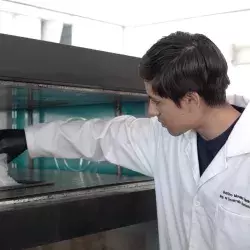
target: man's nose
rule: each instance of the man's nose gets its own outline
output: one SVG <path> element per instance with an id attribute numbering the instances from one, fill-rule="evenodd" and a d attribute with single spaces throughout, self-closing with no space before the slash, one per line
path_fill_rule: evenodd
<path id="1" fill-rule="evenodd" d="M 150 100 L 148 106 L 148 116 L 151 117 L 158 116 L 159 114 L 159 112 L 155 104 Z"/>

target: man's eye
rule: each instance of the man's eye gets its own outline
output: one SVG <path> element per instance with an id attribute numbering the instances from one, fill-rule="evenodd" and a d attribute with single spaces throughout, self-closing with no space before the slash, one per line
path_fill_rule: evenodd
<path id="1" fill-rule="evenodd" d="M 160 101 L 154 100 L 150 98 L 149 101 L 150 102 L 151 102 L 157 105 L 160 104 Z"/>

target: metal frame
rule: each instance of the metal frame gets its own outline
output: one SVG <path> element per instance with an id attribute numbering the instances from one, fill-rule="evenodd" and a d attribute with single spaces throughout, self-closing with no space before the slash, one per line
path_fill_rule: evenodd
<path id="1" fill-rule="evenodd" d="M 154 186 L 153 180 L 130 183 L 118 183 L 106 187 L 78 188 L 79 189 L 36 193 L 36 187 L 22 192 L 6 191 L 0 191 L 0 218 L 1 222 L 0 231 L 0 245 L 2 249 L 21 249 L 48 243 L 60 241 L 93 233 L 149 221 L 156 220 L 156 208 Z M 32 90 L 44 88 L 57 89 L 63 91 L 75 91 L 91 93 L 107 93 L 117 95 L 117 100 L 114 112 L 118 115 L 122 112 L 119 97 L 124 96 L 134 96 L 144 99 L 146 95 L 143 82 L 138 76 L 137 70 L 140 60 L 139 58 L 82 48 L 52 43 L 30 39 L 0 34 L 0 87 L 14 88 L 23 87 L 28 89 L 28 103 L 29 125 L 33 125 L 33 99 Z M 119 166 L 117 175 L 122 174 Z M 14 197 L 14 193 L 19 195 Z"/>
<path id="2" fill-rule="evenodd" d="M 122 115 L 122 106 L 120 98 L 117 98 L 116 102 L 115 103 L 114 110 L 115 108 L 115 116 L 119 116 Z M 117 166 L 117 175 L 120 176 L 122 175 L 122 167 L 118 165 Z"/>

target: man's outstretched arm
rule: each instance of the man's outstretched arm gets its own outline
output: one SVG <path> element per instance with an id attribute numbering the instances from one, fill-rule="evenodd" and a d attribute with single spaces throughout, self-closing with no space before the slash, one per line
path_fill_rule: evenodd
<path id="1" fill-rule="evenodd" d="M 156 142 L 154 132 L 154 128 L 156 120 L 153 118 L 150 119 L 146 118 L 137 119 L 131 116 L 121 116 L 107 121 L 99 119 L 85 120 L 57 121 L 36 125 L 29 127 L 24 130 L 4 130 L 10 134 L 5 138 L 0 136 L 0 152 L 6 152 L 11 160 L 28 148 L 29 153 L 32 158 L 41 157 L 72 158 L 82 158 L 94 161 L 107 161 L 142 173 L 146 175 L 153 176 L 152 165 L 155 158 L 156 146 Z"/>

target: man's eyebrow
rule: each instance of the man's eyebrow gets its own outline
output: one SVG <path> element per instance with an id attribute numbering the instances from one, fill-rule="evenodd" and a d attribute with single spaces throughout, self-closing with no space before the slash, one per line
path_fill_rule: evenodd
<path id="1" fill-rule="evenodd" d="M 148 95 L 148 98 L 154 100 L 158 101 L 157 100 L 155 97 Z"/>

